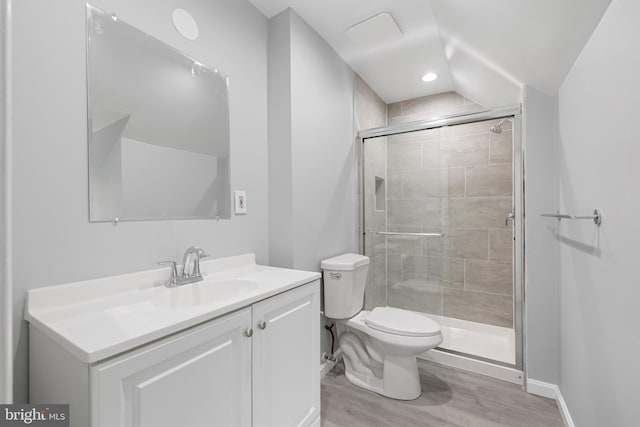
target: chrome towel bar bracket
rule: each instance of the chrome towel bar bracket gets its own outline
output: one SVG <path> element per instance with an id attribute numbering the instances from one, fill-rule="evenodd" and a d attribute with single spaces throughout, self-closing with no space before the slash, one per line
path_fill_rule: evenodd
<path id="1" fill-rule="evenodd" d="M 592 219 L 595 224 L 599 226 L 602 222 L 602 213 L 598 209 L 594 209 L 593 215 L 578 216 L 574 215 L 560 213 L 559 211 L 554 214 L 542 214 L 541 216 L 547 217 L 551 217 L 555 218 L 559 220 L 564 219 Z"/>

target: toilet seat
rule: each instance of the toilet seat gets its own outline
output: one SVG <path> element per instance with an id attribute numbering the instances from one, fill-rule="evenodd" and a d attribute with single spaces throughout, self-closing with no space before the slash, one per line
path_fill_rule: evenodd
<path id="1" fill-rule="evenodd" d="M 390 307 L 375 307 L 368 315 L 365 320 L 365 324 L 371 328 L 383 332 L 395 335 L 414 337 L 426 337 L 438 335 L 442 332 L 438 323 L 427 317 L 411 311 Z"/>

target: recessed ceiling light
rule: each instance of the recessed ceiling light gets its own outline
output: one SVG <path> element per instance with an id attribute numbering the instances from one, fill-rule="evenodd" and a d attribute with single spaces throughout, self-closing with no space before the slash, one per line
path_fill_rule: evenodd
<path id="1" fill-rule="evenodd" d="M 422 81 L 427 82 L 433 81 L 437 79 L 437 74 L 430 72 L 422 76 Z"/>

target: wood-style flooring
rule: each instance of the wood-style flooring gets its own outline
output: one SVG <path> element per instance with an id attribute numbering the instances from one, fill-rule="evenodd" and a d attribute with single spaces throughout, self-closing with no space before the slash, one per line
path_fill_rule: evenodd
<path id="1" fill-rule="evenodd" d="M 560 427 L 564 425 L 555 401 L 526 393 L 520 386 L 477 374 L 421 360 L 419 366 L 423 393 L 417 400 L 404 402 L 387 398 L 351 385 L 344 375 L 344 365 L 340 363 L 322 379 L 322 427 L 380 427 L 384 426 L 401 427 L 461 426 L 470 427 L 502 426 L 515 427 Z"/>

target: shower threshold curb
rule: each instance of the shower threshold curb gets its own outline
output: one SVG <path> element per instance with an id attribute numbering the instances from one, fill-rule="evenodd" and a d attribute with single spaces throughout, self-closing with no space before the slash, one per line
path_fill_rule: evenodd
<path id="1" fill-rule="evenodd" d="M 498 365 L 483 361 L 476 360 L 471 358 L 434 349 L 422 354 L 418 356 L 420 359 L 427 360 L 468 371 L 516 384 L 523 385 L 523 372 L 513 368 Z"/>

